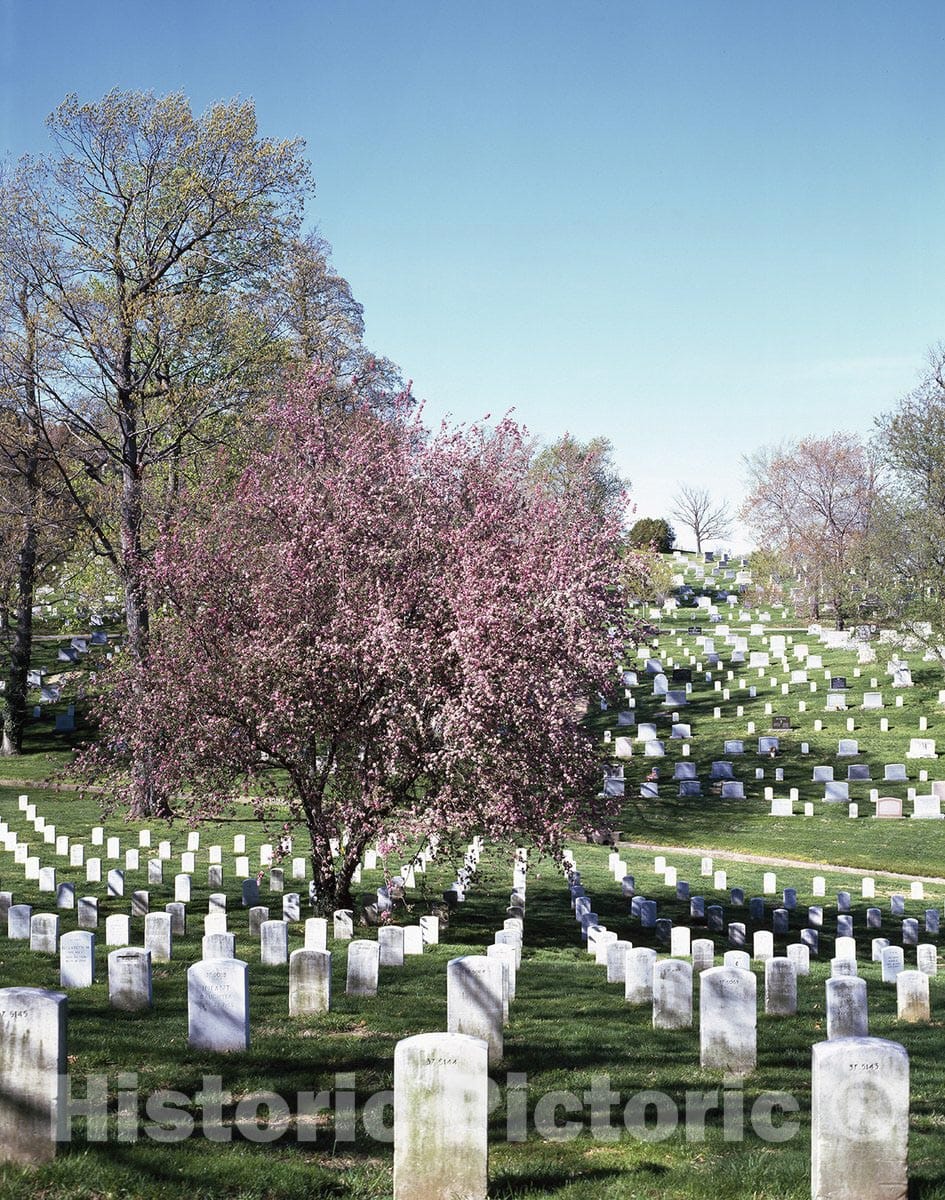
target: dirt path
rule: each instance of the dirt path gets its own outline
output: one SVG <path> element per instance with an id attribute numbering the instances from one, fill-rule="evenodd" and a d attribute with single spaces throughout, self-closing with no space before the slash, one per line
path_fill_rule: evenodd
<path id="1" fill-rule="evenodd" d="M 696 857 L 707 856 L 732 861 L 749 863 L 758 865 L 779 866 L 819 871 L 826 873 L 840 873 L 861 876 L 867 875 L 880 878 L 928 883 L 945 886 L 945 879 L 933 876 L 915 875 L 808 861 L 751 854 L 707 848 L 695 849 L 688 847 L 655 844 L 646 842 L 619 841 L 616 848 L 652 851 L 657 853 L 690 855 Z"/>

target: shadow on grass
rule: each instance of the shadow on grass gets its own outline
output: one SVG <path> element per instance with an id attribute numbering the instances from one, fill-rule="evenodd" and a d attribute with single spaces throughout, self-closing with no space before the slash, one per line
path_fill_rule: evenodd
<path id="1" fill-rule="evenodd" d="M 661 1176 L 671 1169 L 661 1164 L 648 1162 L 626 1169 L 608 1168 L 582 1169 L 580 1175 L 554 1167 L 532 1169 L 525 1173 L 501 1173 L 490 1180 L 489 1194 L 497 1200 L 511 1200 L 515 1197 L 526 1196 L 538 1189 L 555 1189 L 567 1187 L 579 1181 L 585 1187 L 595 1182 L 603 1182 L 636 1175 Z"/>

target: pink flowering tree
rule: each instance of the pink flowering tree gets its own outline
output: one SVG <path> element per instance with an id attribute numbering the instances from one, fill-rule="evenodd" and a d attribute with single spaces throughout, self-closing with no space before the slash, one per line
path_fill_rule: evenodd
<path id="1" fill-rule="evenodd" d="M 618 535 L 573 494 L 542 494 L 529 471 L 530 452 L 522 432 L 513 422 L 428 434 L 409 411 L 381 419 L 367 408 L 344 415 L 318 402 L 323 384 L 314 375 L 268 409 L 259 421 L 245 467 L 236 480 L 195 491 L 157 550 L 148 581 L 156 614 L 147 664 L 125 663 L 102 698 L 99 741 L 85 752 L 84 768 L 117 797 L 127 792 L 132 764 L 146 761 L 178 813 L 197 819 L 219 815 L 236 796 L 251 796 L 260 814 L 307 830 L 318 906 L 325 911 L 350 902 L 351 877 L 367 844 L 381 837 L 416 842 L 435 834 L 522 840 L 552 851 L 566 828 L 602 822 L 597 753 L 580 720 L 579 698 L 609 687 L 628 629 L 628 586 L 641 566 L 623 553 Z"/>

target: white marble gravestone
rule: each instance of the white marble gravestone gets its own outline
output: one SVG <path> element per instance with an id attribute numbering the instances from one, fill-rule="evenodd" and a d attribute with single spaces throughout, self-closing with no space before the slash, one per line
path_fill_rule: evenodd
<path id="1" fill-rule="evenodd" d="M 609 944 L 607 951 L 607 983 L 625 983 L 626 977 L 627 954 L 633 948 L 632 943 L 626 940 L 619 939 Z"/>
<path id="2" fill-rule="evenodd" d="M 656 961 L 653 972 L 653 1000 L 652 1023 L 654 1029 L 682 1029 L 692 1027 L 692 984 L 693 978 L 691 962 L 671 958 Z"/>
<path id="3" fill-rule="evenodd" d="M 231 959 L 236 958 L 235 937 L 234 933 L 220 932 L 214 933 L 205 933 L 201 942 L 201 959 L 206 960 Z"/>
<path id="4" fill-rule="evenodd" d="M 305 1016 L 329 1011 L 331 1006 L 331 953 L 323 949 L 296 949 L 289 957 L 289 1016 Z"/>
<path id="5" fill-rule="evenodd" d="M 286 963 L 288 958 L 288 932 L 286 923 L 281 920 L 267 920 L 260 925 L 260 963 L 265 966 L 281 965 Z"/>
<path id="6" fill-rule="evenodd" d="M 59 942 L 60 984 L 61 988 L 83 988 L 92 986 L 95 979 L 95 936 L 92 932 L 81 930 L 74 930 L 63 935 Z"/>
<path id="7" fill-rule="evenodd" d="M 30 926 L 30 950 L 39 953 L 54 954 L 58 953 L 59 927 L 59 918 L 56 914 L 40 913 L 31 915 Z"/>
<path id="8" fill-rule="evenodd" d="M 109 952 L 108 960 L 109 1003 L 114 1008 L 124 1011 L 139 1011 L 152 1008 L 152 979 L 150 951 L 138 948 L 124 947 Z"/>
<path id="9" fill-rule="evenodd" d="M 60 1119 L 64 1119 L 67 1077 L 67 998 L 63 993 L 28 987 L 0 988 L 0 1160 L 25 1165 L 34 1165 L 49 1161 L 55 1156 Z"/>
<path id="10" fill-rule="evenodd" d="M 309 950 L 319 950 L 323 951 L 327 949 L 327 918 L 312 917 L 305 920 L 304 929 L 304 949 Z"/>
<path id="11" fill-rule="evenodd" d="M 402 926 L 391 925 L 378 928 L 379 962 L 381 966 L 400 967 L 404 966 L 404 932 Z"/>
<path id="12" fill-rule="evenodd" d="M 447 962 L 447 1024 L 449 1033 L 461 1033 L 484 1040 L 488 1044 L 489 1065 L 494 1066 L 501 1059 L 503 1052 L 503 965 L 499 960 L 483 955 L 467 955 Z"/>
<path id="13" fill-rule="evenodd" d="M 625 1001 L 632 1005 L 651 1005 L 653 998 L 653 974 L 657 956 L 656 951 L 648 947 L 634 947 L 626 953 L 625 980 Z"/>
<path id="14" fill-rule="evenodd" d="M 348 944 L 346 984 L 346 995 L 376 996 L 378 987 L 379 949 L 377 942 L 364 939 L 353 939 Z"/>
<path id="15" fill-rule="evenodd" d="M 797 1011 L 797 977 L 795 965 L 788 957 L 772 957 L 765 962 L 765 1013 L 770 1016 L 794 1016 Z"/>
<path id="16" fill-rule="evenodd" d="M 753 972 L 737 967 L 720 966 L 703 971 L 700 977 L 700 1064 L 703 1069 L 722 1070 L 736 1075 L 747 1074 L 754 1070 L 757 1057 L 757 981 Z"/>
<path id="17" fill-rule="evenodd" d="M 247 962 L 235 959 L 215 959 L 196 962 L 187 970 L 188 1045 L 194 1048 L 218 1052 L 239 1052 L 249 1048 L 249 983 Z"/>
<path id="18" fill-rule="evenodd" d="M 903 970 L 896 976 L 897 1002 L 897 1015 L 899 1020 L 913 1023 L 930 1021 L 930 1003 L 929 975 L 919 970 Z"/>
<path id="19" fill-rule="evenodd" d="M 845 1037 L 868 1037 L 867 985 L 865 980 L 854 976 L 828 978 L 826 987 L 827 1040 Z"/>
<path id="20" fill-rule="evenodd" d="M 333 937 L 337 940 L 347 940 L 353 938 L 354 934 L 353 923 L 353 914 L 351 910 L 336 910 L 333 915 Z"/>
<path id="21" fill-rule="evenodd" d="M 430 1033 L 398 1041 L 394 1055 L 394 1147 L 393 1200 L 486 1200 L 488 1165 L 488 1047 L 486 1041 L 458 1033 Z"/>
<path id="22" fill-rule="evenodd" d="M 130 925 L 130 918 L 125 914 L 112 914 L 106 917 L 105 926 L 105 940 L 106 946 L 114 947 L 127 946 L 130 939 L 129 929 Z"/>
<path id="23" fill-rule="evenodd" d="M 907 1200 L 907 1151 L 909 1112 L 909 1060 L 905 1048 L 897 1043 L 869 1037 L 845 1037 L 814 1044 L 812 1066 L 811 1161 L 811 1200 Z"/>

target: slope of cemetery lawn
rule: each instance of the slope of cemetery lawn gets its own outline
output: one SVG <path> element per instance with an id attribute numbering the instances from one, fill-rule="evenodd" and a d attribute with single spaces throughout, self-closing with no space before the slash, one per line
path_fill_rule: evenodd
<path id="1" fill-rule="evenodd" d="M 945 708 L 939 700 L 945 677 L 937 663 L 924 661 L 921 650 L 905 654 L 914 686 L 895 688 L 887 666 L 899 653 L 878 639 L 869 644 L 876 661 L 861 662 L 856 640 L 844 648 L 825 643 L 784 604 L 751 609 L 729 604 L 723 589 L 732 584 L 721 568 L 702 567 L 693 558 L 675 560 L 684 589 L 665 608 L 645 614 L 658 632 L 624 663 L 638 674 L 638 685 L 628 690 L 635 726 L 618 726 L 619 701 L 590 719 L 601 735 L 633 737 L 633 757 L 624 761 L 626 803 L 620 826 L 630 840 L 655 844 L 706 847 L 815 862 L 830 862 L 935 876 L 945 874 L 945 822 L 875 819 L 871 794 L 901 799 L 906 817 L 912 810 L 910 790 L 924 796 L 945 773 L 936 758 L 909 758 L 911 739 L 930 738 L 945 752 Z M 868 767 L 870 780 L 848 782 L 848 797 L 859 809 L 859 819 L 851 821 L 847 804 L 825 802 L 825 783 L 813 783 L 814 765 L 832 768 L 837 784 L 846 783 L 849 767 Z M 671 690 L 673 669 L 691 672 L 691 691 L 682 707 L 669 706 L 653 693 L 653 676 L 644 670 L 648 659 L 661 664 Z M 731 762 L 733 778 L 743 783 L 744 799 L 725 798 L 711 778 L 712 763 Z M 666 757 L 649 758 L 635 734 L 640 723 L 654 723 Z M 703 794 L 684 797 L 673 772 L 691 763 Z M 792 787 L 798 793 L 791 818 L 771 817 L 766 788 L 777 798 L 789 798 Z M 845 680 L 846 711 L 825 711 L 832 678 Z M 658 796 L 641 796 L 641 787 L 655 767 L 659 773 Z M 883 780 L 887 763 L 904 766 L 907 779 L 895 783 Z M 758 754 L 759 738 L 777 737 L 778 757 Z M 746 640 L 745 664 L 731 663 L 735 636 Z M 787 666 L 769 650 L 772 637 L 784 638 Z M 881 693 L 883 708 L 866 710 L 862 707 L 865 693 Z M 751 651 L 770 653 L 768 667 L 748 667 Z M 841 738 L 856 741 L 857 754 L 847 757 L 837 755 Z M 709 664 L 704 639 L 711 638 L 721 663 Z M 691 738 L 672 737 L 672 725 L 689 725 Z M 741 741 L 744 754 L 726 754 L 725 742 Z M 821 659 L 818 667 L 806 669 L 805 650 Z M 787 718 L 789 730 L 774 728 L 776 717 Z M 806 672 L 806 681 L 792 682 L 792 672 Z M 814 804 L 813 816 L 803 816 L 805 802 Z"/>
<path id="2" fill-rule="evenodd" d="M 825 991 L 836 934 L 837 891 L 850 891 L 859 973 L 868 983 L 870 1034 L 904 1044 L 911 1061 L 910 1179 L 912 1200 L 945 1200 L 945 1055 L 945 974 L 930 978 L 932 1022 L 909 1025 L 896 1019 L 896 987 L 884 983 L 870 944 L 878 934 L 902 945 L 902 916 L 919 921 L 919 941 L 940 944 L 928 909 L 942 913 L 945 897 L 945 821 L 874 819 L 870 790 L 902 800 L 906 815 L 945 773 L 937 759 L 909 759 L 910 738 L 929 737 L 945 750 L 945 710 L 938 704 L 939 674 L 917 654 L 908 654 L 914 687 L 892 688 L 883 645 L 874 664 L 861 664 L 856 648 L 826 646 L 781 605 L 741 614 L 718 593 L 736 579 L 692 560 L 677 560 L 683 588 L 673 606 L 650 617 L 661 633 L 624 665 L 638 673 L 628 695 L 588 718 L 602 742 L 602 761 L 625 768 L 620 866 L 665 917 L 714 943 L 717 964 L 730 943 L 724 929 L 710 931 L 678 887 L 656 870 L 655 852 L 629 847 L 631 841 L 707 852 L 664 854 L 692 895 L 724 909 L 724 921 L 744 923 L 748 950 L 757 931 L 769 930 L 787 887 L 798 892 L 788 932 L 774 937 L 780 956 L 822 908 L 818 954 L 798 983 L 797 1016 L 767 1017 L 759 962 L 758 1068 L 742 1081 L 699 1068 L 698 978 L 695 985 L 693 1029 L 654 1031 L 650 1008 L 631 1005 L 584 949 L 562 870 L 546 860 L 530 862 L 523 956 L 490 1118 L 490 1198 L 560 1200 L 748 1200 L 800 1200 L 809 1196 L 811 1047 L 825 1038 Z M 365 1111 L 384 1114 L 398 1039 L 446 1028 L 446 963 L 459 955 L 484 952 L 505 920 L 513 873 L 508 855 L 487 847 L 472 886 L 434 945 L 399 968 L 382 967 L 377 997 L 345 996 L 347 943 L 332 938 L 333 1009 L 319 1016 L 289 1018 L 287 966 L 261 966 L 258 940 L 249 936 L 232 840 L 242 834 L 253 871 L 282 822 L 263 827 L 244 809 L 200 828 L 186 934 L 175 938 L 172 962 L 154 964 L 152 1010 L 118 1013 L 108 1003 L 105 918 L 130 912 L 131 892 L 147 888 L 152 912 L 170 902 L 190 831 L 180 822 L 143 825 L 116 815 L 102 821 L 93 798 L 43 785 L 86 734 L 83 676 L 107 648 L 90 646 L 68 665 L 57 658 L 68 638 L 40 650 L 50 674 L 65 673 L 61 693 L 30 726 L 27 755 L 0 763 L 0 819 L 81 895 L 99 897 L 96 983 L 69 991 L 69 1069 L 75 1097 L 83 1098 L 89 1077 L 104 1076 L 111 1112 L 105 1141 L 78 1115 L 55 1161 L 31 1170 L 0 1165 L 0 1200 L 64 1200 L 324 1197 L 357 1200 L 391 1197 L 391 1145 L 365 1130 Z M 192 1050 L 187 1045 L 186 970 L 199 956 L 209 895 L 209 846 L 221 846 L 229 925 L 250 977 L 250 1049 L 232 1055 Z M 609 862 L 609 848 L 574 842 L 571 849 L 601 924 L 635 945 L 670 950 L 632 914 Z M 24 792 L 48 822 L 108 868 L 120 866 L 148 827 L 152 844 L 125 873 L 124 896 L 111 896 L 35 831 L 18 804 Z M 298 1094 L 319 1094 L 314 1141 L 301 1137 L 293 1122 L 274 1140 L 233 1130 L 236 1112 L 255 1111 L 255 1096 L 282 1097 L 295 1112 Z M 0 933 L 0 984 L 57 988 L 58 961 Z M 412 925 L 438 903 L 463 859 L 436 859 L 394 912 L 395 922 Z M 765 669 L 731 664 L 733 647 L 719 630 L 726 626 L 758 653 L 781 635 L 792 670 L 805 669 L 796 653 L 803 644 L 824 663 L 793 682 L 775 653 Z M 11 851 L 0 849 L 0 887 L 37 912 L 55 912 L 55 896 L 37 889 Z M 655 695 L 646 659 L 692 671 L 691 691 L 676 708 Z M 836 781 L 846 781 L 848 763 L 868 764 L 873 779 L 848 786 L 858 817 L 812 780 L 814 765 L 833 766 Z M 176 1142 L 147 1098 L 166 1088 L 174 1121 L 193 1118 L 193 1135 Z M 221 1128 L 205 1122 L 199 1092 L 215 1077 L 227 1095 Z M 724 799 L 712 790 L 711 764 L 729 760 L 745 799 Z M 826 713 L 827 674 L 846 677 L 849 711 Z M 724 859 L 724 850 L 810 863 L 777 869 L 773 888 L 765 864 Z M 774 759 L 757 751 L 777 715 L 790 717 Z M 656 724 L 665 756 L 649 757 L 634 733 L 642 723 Z M 161 841 L 171 842 L 162 882 L 148 884 L 147 862 Z M 679 796 L 677 763 L 692 764 L 701 795 Z M 261 902 L 281 916 L 282 897 L 260 867 Z M 783 801 L 797 788 L 792 817 L 772 817 L 765 789 Z M 385 881 L 384 870 L 363 870 L 360 889 L 366 897 Z M 640 1124 L 647 1095 L 661 1109 L 662 1125 Z M 885 764 L 904 764 L 906 781 L 882 783 Z M 121 1141 L 118 1108 L 131 1116 L 137 1135 Z M 866 690 L 883 692 L 883 710 L 860 708 Z M 76 909 L 58 909 L 62 933 L 77 928 Z M 616 758 L 616 736 L 634 737 L 630 758 Z M 658 795 L 639 794 L 654 766 L 659 767 Z M 68 633 L 89 633 L 84 614 L 69 614 Z M 708 667 L 704 637 L 714 637 L 721 664 Z M 303 945 L 303 924 L 289 924 L 289 951 Z M 75 703 L 76 730 L 54 728 L 56 713 L 69 725 L 68 703 Z M 855 758 L 838 757 L 838 740 L 857 739 Z M 766 1136 L 760 1120 L 774 1105 L 776 1138 Z M 143 944 L 143 917 L 133 916 L 130 943 Z M 351 1139 L 343 1115 L 351 1101 L 358 1116 Z M 867 908 L 881 909 L 882 927 L 867 928 Z M 764 897 L 764 915 L 751 916 L 747 900 Z M 723 742 L 739 740 L 745 754 L 725 754 Z M 865 897 L 861 876 L 874 878 L 875 899 Z M 284 890 L 306 892 L 287 869 Z M 108 857 L 108 837 L 120 838 L 119 858 Z M 689 724 L 689 738 L 671 737 L 672 725 Z M 860 868 L 855 874 L 817 867 L 821 863 Z M 908 876 L 928 876 L 920 896 Z M 407 854 L 381 864 L 396 873 Z"/>

